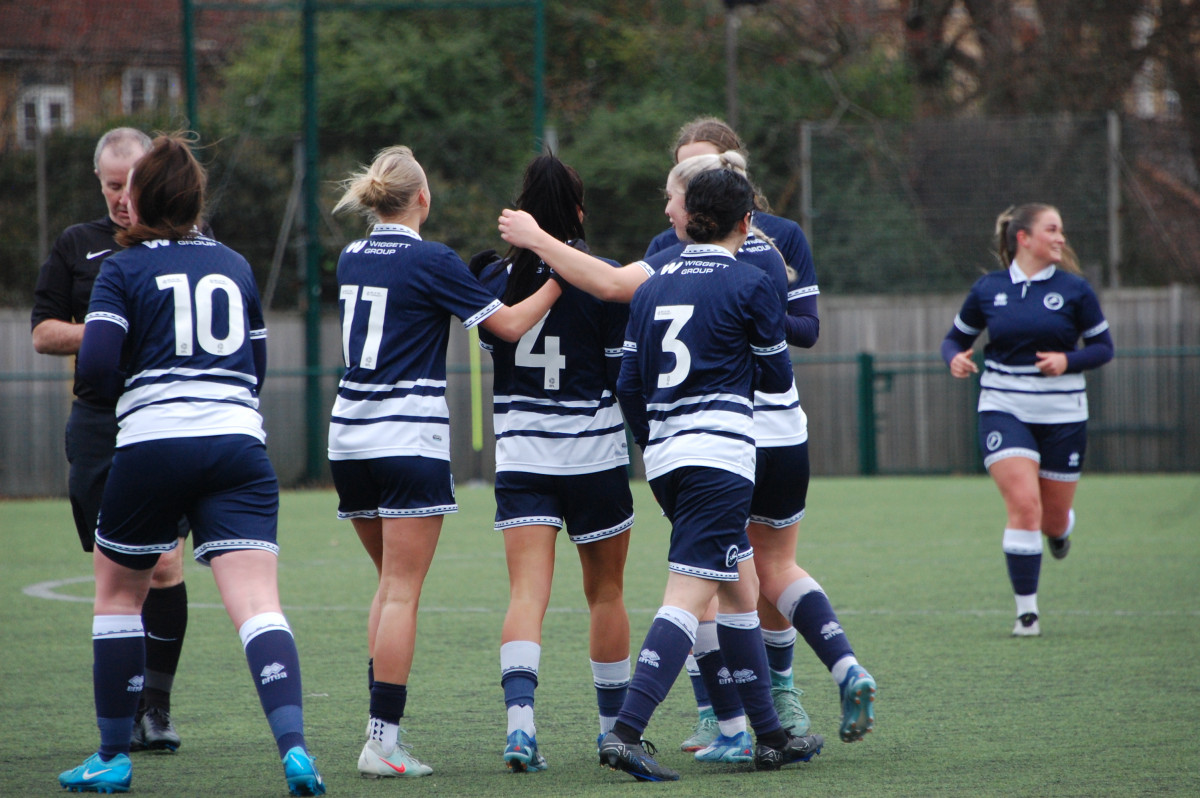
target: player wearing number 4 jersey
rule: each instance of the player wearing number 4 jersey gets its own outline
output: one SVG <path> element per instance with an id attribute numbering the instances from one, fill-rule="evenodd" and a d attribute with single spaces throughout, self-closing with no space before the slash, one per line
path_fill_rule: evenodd
<path id="1" fill-rule="evenodd" d="M 625 305 L 600 301 L 573 286 L 564 286 L 563 294 L 549 314 L 513 346 L 484 331 L 480 345 L 492 352 L 494 363 L 494 413 L 496 437 L 496 528 L 503 531 L 510 582 L 510 600 L 502 631 L 500 656 L 501 676 L 508 716 L 508 733 L 504 759 L 513 772 L 542 770 L 546 765 L 535 736 L 534 693 L 538 682 L 542 629 L 553 580 L 556 532 L 565 526 L 579 554 L 590 617 L 589 651 L 603 735 L 612 728 L 630 680 L 629 623 L 623 600 L 623 571 L 634 517 L 626 470 L 628 459 L 624 423 L 614 395 L 629 308 Z M 540 156 L 528 165 L 518 205 L 535 216 L 546 231 L 583 249 L 583 185 L 575 171 L 552 156 Z M 479 264 L 484 282 L 511 302 L 524 298 L 550 278 L 550 269 L 531 251 L 513 247 L 505 258 Z"/>
<path id="2" fill-rule="evenodd" d="M 79 376 L 103 398 L 114 399 L 120 428 L 112 468 L 104 492 L 95 535 L 94 689 L 101 748 L 80 766 L 58 776 L 61 786 L 76 791 L 126 791 L 131 779 L 129 752 L 135 711 L 144 679 L 145 644 L 139 611 L 157 559 L 178 545 L 177 520 L 185 512 L 194 527 L 194 558 L 211 567 L 225 607 L 239 633 L 262 706 L 276 740 L 289 790 L 296 795 L 323 795 L 324 786 L 304 743 L 300 663 L 293 636 L 280 607 L 276 577 L 278 484 L 266 452 L 257 396 L 266 372 L 265 326 L 251 269 L 243 258 L 195 229 L 203 206 L 205 175 L 182 138 L 161 136 L 131 170 L 127 189 L 131 224 L 117 239 L 128 248 L 105 261 L 93 290 L 79 360 Z"/>
<path id="3" fill-rule="evenodd" d="M 425 174 L 407 146 L 382 149 L 369 168 L 354 173 L 334 211 L 356 210 L 376 222 L 368 237 L 345 247 L 337 268 L 346 372 L 340 382 L 329 429 L 329 459 L 339 499 L 338 518 L 349 519 L 377 570 L 380 582 L 368 616 L 368 639 L 370 702 L 367 740 L 358 761 L 359 771 L 368 778 L 425 776 L 433 770 L 413 756 L 399 726 L 405 710 L 421 588 L 431 562 L 445 514 L 456 511 L 451 473 L 445 361 L 451 315 L 459 317 L 467 328 L 480 325 L 505 340 L 517 341 L 547 312 L 561 291 L 553 280 L 516 307 L 508 307 L 481 286 L 458 256 L 444 244 L 422 240 L 419 230 L 430 214 L 431 194 Z"/>

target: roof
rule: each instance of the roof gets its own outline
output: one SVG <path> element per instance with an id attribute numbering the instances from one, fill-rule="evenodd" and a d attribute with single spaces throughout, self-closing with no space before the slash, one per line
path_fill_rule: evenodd
<path id="1" fill-rule="evenodd" d="M 98 2 L 91 0 L 0 0 L 0 60 L 43 60 L 85 62 L 128 61 L 131 57 L 144 59 L 167 56 L 182 59 L 182 3 L 166 0 L 121 0 L 117 2 Z M 222 51 L 236 38 L 238 17 L 246 21 L 248 15 L 225 11 L 199 11 L 196 16 L 197 50 Z"/>

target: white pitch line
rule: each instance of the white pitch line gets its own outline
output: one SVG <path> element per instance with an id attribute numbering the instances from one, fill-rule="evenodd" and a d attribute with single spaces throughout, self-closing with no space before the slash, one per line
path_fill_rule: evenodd
<path id="1" fill-rule="evenodd" d="M 914 609 L 904 610 L 882 609 L 839 609 L 837 614 L 846 616 L 867 615 L 900 617 L 945 616 L 1010 616 L 1012 611 L 997 609 Z M 22 594 L 35 598 L 80 603 L 92 603 L 93 597 L 58 593 L 58 589 L 70 585 L 94 582 L 94 576 L 88 576 L 46 581 L 23 587 Z M 1104 611 L 1086 610 L 1069 610 L 1055 611 L 1053 615 L 1092 617 L 1200 617 L 1199 609 L 1138 612 L 1123 610 Z M 420 606 L 419 613 L 432 613 L 504 614 L 506 607 L 458 607 Z M 364 606 L 326 606 L 284 605 L 283 609 L 288 611 L 339 612 L 365 612 L 368 607 Z M 546 611 L 554 613 L 587 614 L 587 608 L 551 607 Z M 224 609 L 222 604 L 189 602 L 189 608 L 202 609 Z M 657 609 L 626 608 L 628 612 L 645 614 L 656 613 Z"/>

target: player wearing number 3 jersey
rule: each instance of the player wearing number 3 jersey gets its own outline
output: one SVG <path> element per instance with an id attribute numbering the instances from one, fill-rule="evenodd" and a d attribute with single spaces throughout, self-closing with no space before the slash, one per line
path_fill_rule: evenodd
<path id="1" fill-rule="evenodd" d="M 467 328 L 480 325 L 506 340 L 518 340 L 547 312 L 561 291 L 553 281 L 515 307 L 506 306 L 477 282 L 461 259 L 446 245 L 422 240 L 419 230 L 428 217 L 432 197 L 424 172 L 406 146 L 382 149 L 369 168 L 352 175 L 335 210 L 356 210 L 376 222 L 367 238 L 350 243 L 341 254 L 337 271 L 346 369 L 334 404 L 329 432 L 331 471 L 339 498 L 338 517 L 350 520 L 379 573 L 379 586 L 368 615 L 370 710 L 367 739 L 357 764 L 367 777 L 424 776 L 433 770 L 413 756 L 398 727 L 405 708 L 421 588 L 432 559 L 445 514 L 456 511 L 451 474 L 445 362 L 451 315 L 459 317 Z"/>

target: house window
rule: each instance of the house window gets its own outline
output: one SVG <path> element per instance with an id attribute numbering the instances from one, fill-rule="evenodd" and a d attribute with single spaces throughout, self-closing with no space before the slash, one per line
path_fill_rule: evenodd
<path id="1" fill-rule="evenodd" d="M 174 71 L 136 68 L 125 70 L 122 82 L 122 95 L 123 109 L 126 114 L 135 114 L 146 111 L 157 110 L 170 110 L 177 104 L 180 93 L 178 79 Z"/>
<path id="2" fill-rule="evenodd" d="M 40 134 L 48 134 L 54 130 L 72 127 L 72 99 L 70 87 L 58 85 L 36 85 L 23 90 L 17 105 L 19 141 L 22 147 L 32 147 Z"/>

